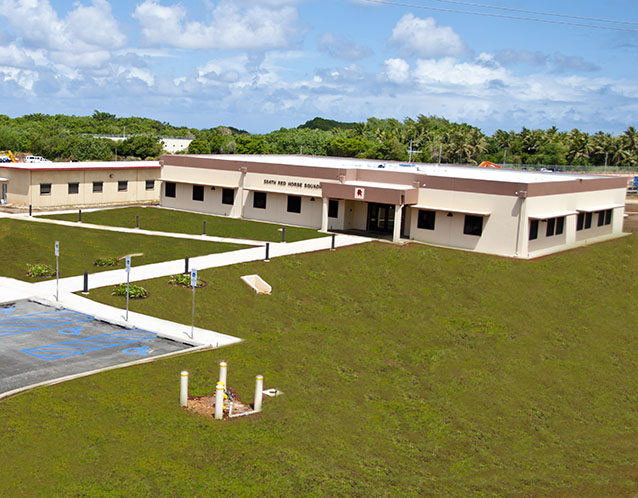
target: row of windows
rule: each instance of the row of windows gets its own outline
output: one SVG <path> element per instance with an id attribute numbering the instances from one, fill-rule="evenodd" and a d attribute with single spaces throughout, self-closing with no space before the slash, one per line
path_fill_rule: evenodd
<path id="1" fill-rule="evenodd" d="M 40 183 L 40 195 L 50 195 L 52 190 L 52 183 Z M 68 194 L 79 194 L 79 182 L 68 182 Z M 92 193 L 103 193 L 103 186 L 104 182 L 100 181 L 92 182 Z M 124 192 L 128 191 L 128 181 L 124 180 L 118 182 L 118 192 Z M 155 180 L 145 180 L 145 190 L 149 191 L 154 190 Z"/>
<path id="2" fill-rule="evenodd" d="M 560 235 L 564 233 L 565 217 L 555 217 L 557 218 L 552 218 L 542 221 L 547 223 L 545 233 L 546 237 L 550 237 L 556 235 Z M 530 225 L 529 240 L 534 240 L 538 238 L 540 220 L 531 220 Z"/>
<path id="3" fill-rule="evenodd" d="M 611 224 L 612 218 L 613 209 L 609 209 L 605 210 L 597 211 L 595 213 L 589 212 L 586 213 L 582 212 L 578 213 L 576 230 L 580 231 L 584 229 L 589 229 L 592 227 L 593 217 L 594 213 L 597 217 L 597 226 L 599 227 Z"/>
<path id="4" fill-rule="evenodd" d="M 463 233 L 467 235 L 480 236 L 482 235 L 483 224 L 484 218 L 481 216 L 465 215 Z M 418 210 L 417 227 L 421 229 L 431 230 L 435 230 L 436 212 L 429 210 Z M 452 216 L 451 212 L 446 216 Z"/>
<path id="5" fill-rule="evenodd" d="M 301 213 L 302 200 L 301 196 L 287 195 L 287 212 L 294 213 Z M 258 209 L 266 209 L 267 205 L 267 192 L 253 192 L 253 208 Z M 233 205 L 235 192 L 234 189 L 222 188 L 222 204 Z M 192 199 L 196 201 L 204 202 L 204 186 L 193 185 L 192 190 Z M 328 206 L 328 217 L 333 218 L 337 218 L 339 205 L 338 200 L 330 199 Z M 172 182 L 165 182 L 165 197 L 172 198 L 176 198 L 176 183 Z"/>

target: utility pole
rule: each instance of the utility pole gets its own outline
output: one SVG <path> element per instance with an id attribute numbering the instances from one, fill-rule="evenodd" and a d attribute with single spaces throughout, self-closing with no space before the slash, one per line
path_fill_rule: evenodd
<path id="1" fill-rule="evenodd" d="M 439 167 L 441 163 L 442 149 L 442 145 L 441 143 L 439 149 L 438 165 Z"/>

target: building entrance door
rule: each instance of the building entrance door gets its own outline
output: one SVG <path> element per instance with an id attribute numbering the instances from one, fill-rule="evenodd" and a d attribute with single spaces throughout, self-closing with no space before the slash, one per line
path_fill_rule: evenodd
<path id="1" fill-rule="evenodd" d="M 0 204 L 6 204 L 7 202 L 7 183 L 2 183 L 1 188 Z"/>
<path id="2" fill-rule="evenodd" d="M 392 233 L 394 229 L 395 206 L 393 205 L 370 203 L 368 206 L 368 231 L 375 232 Z"/>

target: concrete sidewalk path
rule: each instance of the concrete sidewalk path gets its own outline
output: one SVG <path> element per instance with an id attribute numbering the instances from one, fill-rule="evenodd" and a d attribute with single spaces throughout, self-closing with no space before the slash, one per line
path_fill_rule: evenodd
<path id="1" fill-rule="evenodd" d="M 0 213 L 0 218 L 5 218 L 18 219 L 33 222 L 50 224 L 95 230 L 136 234 L 142 235 L 159 236 L 171 238 L 197 240 L 201 241 L 216 242 L 254 246 L 264 246 L 266 241 L 248 239 L 230 238 L 198 234 L 189 234 L 170 232 L 146 230 L 142 229 L 101 225 L 60 220 L 42 218 L 38 216 L 29 216 L 22 213 L 18 214 L 12 214 Z"/>
<path id="2" fill-rule="evenodd" d="M 255 247 L 240 250 L 194 257 L 189 259 L 189 266 L 198 270 L 202 270 L 261 260 L 265 259 L 265 247 Z M 331 236 L 288 243 L 271 243 L 269 253 L 270 259 L 284 256 L 331 249 Z M 168 276 L 184 272 L 184 259 L 170 261 L 140 266 L 132 266 L 130 273 L 130 281 L 133 282 Z M 126 282 L 127 278 L 125 269 L 113 270 L 90 274 L 88 278 L 89 288 L 97 288 Z M 82 275 L 60 279 L 59 284 L 60 292 L 72 293 L 82 291 L 84 283 Z M 373 239 L 349 235 L 335 235 L 335 247 L 339 248 L 369 242 Z M 45 296 L 49 299 L 54 298 L 56 290 L 56 280 L 49 280 L 32 284 L 41 296 Z"/>

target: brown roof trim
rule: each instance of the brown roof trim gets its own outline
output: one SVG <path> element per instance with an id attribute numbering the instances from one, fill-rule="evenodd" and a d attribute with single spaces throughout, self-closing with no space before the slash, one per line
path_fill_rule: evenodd
<path id="1" fill-rule="evenodd" d="M 530 197 L 620 188 L 626 188 L 626 177 L 585 178 L 576 178 L 570 181 L 555 181 L 539 183 L 518 183 L 490 180 L 435 176 L 420 172 L 398 171 L 390 171 L 383 169 L 364 169 L 325 167 L 318 167 L 236 160 L 218 159 L 210 156 L 200 157 L 189 155 L 165 155 L 160 158 L 162 163 L 168 166 L 180 166 L 193 168 L 214 169 L 225 171 L 239 171 L 243 168 L 251 173 L 291 176 L 321 180 L 339 180 L 348 182 L 363 181 L 406 186 L 406 190 L 418 183 L 422 188 L 508 196 L 520 196 L 519 192 L 527 192 L 526 196 Z"/>

